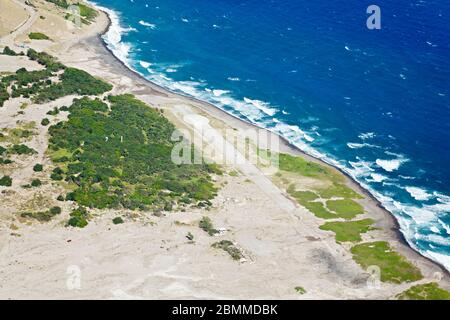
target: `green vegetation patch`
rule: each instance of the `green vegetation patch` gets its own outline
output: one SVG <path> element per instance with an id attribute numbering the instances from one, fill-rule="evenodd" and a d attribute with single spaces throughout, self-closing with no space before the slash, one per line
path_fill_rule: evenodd
<path id="1" fill-rule="evenodd" d="M 8 149 L 8 153 L 12 154 L 25 155 L 30 155 L 37 154 L 37 151 L 23 144 L 18 144 L 20 145 L 15 144 L 17 145 L 14 145 L 9 148 Z"/>
<path id="2" fill-rule="evenodd" d="M 22 141 L 30 140 L 31 137 L 36 134 L 35 131 L 31 130 L 27 128 L 22 128 L 18 127 L 16 128 L 8 129 L 4 129 L 3 133 L 0 137 L 0 142 L 4 142 L 8 143 L 17 144 L 21 142 Z M 32 127 L 28 123 L 26 127 Z"/>
<path id="3" fill-rule="evenodd" d="M 48 210 L 49 211 L 31 212 L 25 212 L 21 213 L 21 217 L 26 218 L 30 218 L 35 219 L 41 222 L 47 222 L 51 220 L 54 216 L 61 214 L 62 211 L 60 207 L 53 207 Z"/>
<path id="4" fill-rule="evenodd" d="M 320 164 L 307 160 L 302 157 L 279 153 L 279 166 L 280 170 L 296 173 L 302 176 L 320 179 L 330 180 L 334 182 L 343 182 L 343 177 L 336 173 L 332 170 Z"/>
<path id="5" fill-rule="evenodd" d="M 67 0 L 46 0 L 46 1 L 54 4 L 60 7 L 65 9 L 69 7 L 69 2 L 68 4 Z"/>
<path id="6" fill-rule="evenodd" d="M 225 251 L 231 256 L 233 260 L 239 260 L 243 258 L 244 257 L 241 252 L 231 241 L 227 240 L 222 240 L 222 241 L 212 244 L 213 249 L 214 248 L 221 249 Z"/>
<path id="7" fill-rule="evenodd" d="M 206 232 L 211 236 L 215 235 L 215 234 L 219 233 L 219 231 L 215 229 L 212 222 L 210 218 L 205 216 L 205 217 L 202 218 L 199 223 L 199 227 Z"/>
<path id="8" fill-rule="evenodd" d="M 35 164 L 33 167 L 33 171 L 36 172 L 42 172 L 43 170 L 43 165 L 41 164 Z"/>
<path id="9" fill-rule="evenodd" d="M 0 107 L 3 107 L 5 102 L 5 101 L 9 100 L 9 94 L 7 90 L 7 85 L 5 83 L 1 82 L 0 83 Z"/>
<path id="10" fill-rule="evenodd" d="M 381 273 L 381 281 L 394 283 L 411 282 L 422 279 L 423 277 L 419 269 L 408 261 L 401 255 L 391 249 L 389 243 L 382 241 L 366 243 L 356 245 L 351 248 L 354 260 L 365 269 L 371 266 L 379 266 Z"/>
<path id="11" fill-rule="evenodd" d="M 113 86 L 101 80 L 95 78 L 85 71 L 73 68 L 66 68 L 60 78 L 60 82 L 49 85 L 40 89 L 39 92 L 34 99 L 36 103 L 43 103 L 49 101 L 53 101 L 61 97 L 73 94 L 84 95 L 99 95 L 111 90 Z"/>
<path id="12" fill-rule="evenodd" d="M 13 161 L 9 159 L 0 158 L 0 165 L 7 165 L 13 163 Z"/>
<path id="13" fill-rule="evenodd" d="M 67 225 L 70 226 L 79 228 L 83 228 L 88 225 L 88 220 L 90 217 L 88 212 L 86 208 L 82 207 L 79 207 L 71 212 L 69 221 L 68 221 Z"/>
<path id="14" fill-rule="evenodd" d="M 67 122 L 61 122 L 49 128 L 50 138 L 50 155 L 62 150 L 66 154 L 65 163 L 66 169 L 61 172 L 55 172 L 54 178 L 61 178 L 77 187 L 69 197 L 83 206 L 94 208 L 120 208 L 148 210 L 161 210 L 173 208 L 174 205 L 182 203 L 182 199 L 205 201 L 214 197 L 217 191 L 209 175 L 217 169 L 207 164 L 194 165 L 176 164 L 170 159 L 174 143 L 170 138 L 175 128 L 165 117 L 131 95 L 109 96 L 110 109 L 106 103 L 98 99 L 93 100 L 88 98 L 76 99 L 69 109 L 70 114 Z"/>
<path id="15" fill-rule="evenodd" d="M 356 192 L 354 190 L 347 186 L 343 184 L 337 183 L 333 183 L 332 185 L 326 188 L 321 188 L 317 189 L 317 193 L 321 198 L 328 199 L 336 197 L 340 198 L 351 199 L 363 199 L 364 197 Z"/>
<path id="16" fill-rule="evenodd" d="M 350 199 L 334 200 L 326 200 L 326 207 L 320 200 L 321 198 L 316 191 L 296 191 L 294 185 L 290 185 L 287 191 L 298 203 L 302 205 L 319 218 L 326 219 L 334 219 L 338 218 L 351 219 L 360 214 L 365 212 L 362 206 L 356 202 Z"/>
<path id="17" fill-rule="evenodd" d="M 335 197 L 351 199 L 361 199 L 363 197 L 349 187 L 345 185 L 345 179 L 341 174 L 321 164 L 306 160 L 302 157 L 289 155 L 280 153 L 279 156 L 279 169 L 285 171 L 295 173 L 301 176 L 312 178 L 331 183 L 329 187 L 323 188 L 317 188 L 317 196 L 325 199 L 329 199 Z"/>
<path id="18" fill-rule="evenodd" d="M 344 218 L 345 219 L 352 219 L 358 215 L 364 213 L 364 208 L 358 203 L 352 200 L 348 199 L 344 199 L 342 200 L 328 200 L 326 203 L 328 209 L 334 212 L 340 217 Z"/>
<path id="19" fill-rule="evenodd" d="M 112 219 L 113 224 L 122 224 L 124 223 L 124 219 L 123 221 L 122 217 L 114 217 L 116 218 Z"/>
<path id="20" fill-rule="evenodd" d="M 327 222 L 319 228 L 322 230 L 331 231 L 335 233 L 335 237 L 337 242 L 357 242 L 362 241 L 361 234 L 375 229 L 371 226 L 375 221 L 371 219 L 365 219 L 363 220 L 354 221 L 336 222 Z"/>
<path id="21" fill-rule="evenodd" d="M 53 72 L 65 69 L 65 66 L 61 63 L 54 57 L 44 52 L 38 52 L 33 49 L 30 48 L 27 52 L 27 56 L 31 59 L 29 60 L 35 61 L 42 65 L 42 66 L 46 67 L 47 71 L 52 72 Z"/>
<path id="22" fill-rule="evenodd" d="M 65 19 L 74 21 L 78 18 L 80 19 L 82 23 L 87 24 L 89 24 L 94 21 L 97 16 L 98 16 L 98 12 L 93 8 L 86 5 L 78 2 L 73 6 L 77 6 L 79 11 L 79 15 L 75 15 L 72 13 L 68 13 L 65 15 Z M 57 3 L 59 6 L 66 9 L 68 8 L 68 4 L 64 1 L 52 0 L 46 0 L 50 2 Z M 60 2 L 60 4 L 59 4 L 56 2 Z"/>
<path id="23" fill-rule="evenodd" d="M 34 40 L 50 40 L 50 38 L 46 35 L 42 33 L 38 32 L 32 32 L 28 34 L 29 39 Z"/>
<path id="24" fill-rule="evenodd" d="M 307 290 L 300 286 L 296 286 L 298 287 L 295 287 L 295 291 L 299 294 L 301 295 L 306 294 Z"/>
<path id="25" fill-rule="evenodd" d="M 4 186 L 8 187 L 12 186 L 12 178 L 9 176 L 3 176 L 0 180 L 0 186 Z"/>
<path id="26" fill-rule="evenodd" d="M 77 5 L 80 11 L 80 15 L 85 19 L 90 22 L 94 20 L 98 16 L 98 12 L 94 9 L 84 4 L 80 3 L 77 4 Z"/>
<path id="27" fill-rule="evenodd" d="M 309 191 L 296 191 L 294 185 L 291 185 L 288 189 L 288 193 L 297 200 L 300 204 L 304 204 L 308 202 L 315 201 L 317 198 L 318 200 L 318 196 L 315 192 Z"/>
<path id="28" fill-rule="evenodd" d="M 6 46 L 3 50 L 2 54 L 5 55 L 14 56 L 19 55 L 8 46 Z"/>
<path id="29" fill-rule="evenodd" d="M 33 187 L 38 187 L 42 185 L 42 183 L 40 179 L 34 179 L 31 183 L 30 185 Z"/>
<path id="30" fill-rule="evenodd" d="M 75 94 L 80 95 L 98 95 L 112 90 L 112 85 L 94 77 L 84 71 L 73 68 L 67 68 L 53 57 L 43 52 L 38 52 L 32 49 L 28 49 L 27 55 L 31 60 L 36 61 L 45 67 L 45 70 L 28 71 L 24 68 L 17 70 L 15 74 L 5 76 L 0 79 L 0 105 L 3 105 L 4 101 L 9 99 L 7 88 L 11 86 L 11 97 L 15 98 L 19 97 L 30 98 L 37 103 L 43 103 L 49 101 L 53 101 L 64 96 Z"/>
<path id="31" fill-rule="evenodd" d="M 447 291 L 439 287 L 438 284 L 433 282 L 434 283 L 429 283 L 420 285 L 416 285 L 401 293 L 395 296 L 397 299 L 402 300 L 450 300 L 450 292 Z"/>
<path id="32" fill-rule="evenodd" d="M 323 165 L 310 161 L 298 156 L 294 156 L 286 154 L 279 154 L 279 166 L 280 170 L 297 174 L 301 176 L 310 178 L 322 181 L 325 186 L 319 187 L 315 187 L 308 191 L 297 191 L 294 184 L 290 185 L 287 190 L 290 195 L 297 200 L 297 202 L 305 207 L 319 218 L 328 219 L 340 218 L 351 219 L 360 214 L 364 213 L 363 207 L 352 199 L 361 199 L 363 197 L 345 184 L 345 178 L 337 172 Z M 322 202 L 325 201 L 326 205 Z"/>
<path id="33" fill-rule="evenodd" d="M 326 207 L 320 202 L 307 202 L 303 204 L 302 205 L 317 217 L 319 218 L 326 219 L 335 219 L 340 217 L 326 209 Z"/>

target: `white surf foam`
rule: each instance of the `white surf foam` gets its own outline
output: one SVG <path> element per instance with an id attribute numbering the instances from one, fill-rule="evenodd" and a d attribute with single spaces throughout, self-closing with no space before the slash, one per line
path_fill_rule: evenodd
<path id="1" fill-rule="evenodd" d="M 353 169 L 350 169 L 351 174 L 355 179 L 357 178 L 361 178 L 369 176 L 369 175 L 375 170 L 371 167 L 373 163 L 367 161 L 363 161 L 358 158 L 359 162 L 355 162 L 349 161 L 349 163 Z"/>
<path id="2" fill-rule="evenodd" d="M 246 97 L 244 97 L 244 101 L 249 104 L 250 104 L 259 109 L 268 115 L 271 116 L 272 116 L 279 111 L 278 110 L 272 107 L 270 107 L 270 104 L 266 102 L 254 99 L 250 99 Z"/>
<path id="3" fill-rule="evenodd" d="M 146 69 L 150 67 L 152 64 L 148 62 L 142 61 L 139 62 L 139 63 L 142 67 Z"/>
<path id="4" fill-rule="evenodd" d="M 139 24 L 143 26 L 148 27 L 151 29 L 156 29 L 156 25 L 142 20 L 141 21 L 140 19 Z"/>
<path id="5" fill-rule="evenodd" d="M 426 200 L 428 200 L 433 196 L 426 191 L 426 190 L 416 187 L 412 186 L 409 186 L 404 189 L 413 197 L 413 198 L 419 201 Z"/>
<path id="6" fill-rule="evenodd" d="M 388 179 L 387 177 L 377 173 L 373 173 L 369 176 L 371 176 L 371 179 L 367 181 L 379 183 L 384 181 Z"/>
<path id="7" fill-rule="evenodd" d="M 212 90 L 213 95 L 216 97 L 222 96 L 223 95 L 229 93 L 229 91 L 228 90 L 224 90 L 214 89 L 216 90 Z"/>
<path id="8" fill-rule="evenodd" d="M 360 149 L 365 147 L 370 148 L 380 148 L 377 146 L 372 144 L 366 143 L 354 143 L 350 142 L 346 145 L 351 149 Z"/>
<path id="9" fill-rule="evenodd" d="M 439 233 L 440 232 L 439 228 L 435 227 L 437 226 L 432 226 L 430 229 L 431 231 L 435 233 Z"/>
<path id="10" fill-rule="evenodd" d="M 405 160 L 398 159 L 386 160 L 380 159 L 376 159 L 376 164 L 388 172 L 392 172 L 398 169 L 404 161 Z"/>
<path id="11" fill-rule="evenodd" d="M 439 222 L 446 232 L 446 233 L 450 235 L 450 226 L 445 223 L 440 219 L 438 219 L 438 223 Z"/>
<path id="12" fill-rule="evenodd" d="M 358 136 L 359 138 L 363 140 L 370 139 L 374 138 L 376 136 L 374 132 L 367 132 L 365 133 L 360 133 Z"/>
<path id="13" fill-rule="evenodd" d="M 100 6 L 94 2 L 86 1 L 91 5 L 107 13 L 111 22 L 107 32 L 102 36 L 108 48 L 113 52 L 115 56 L 123 62 L 127 67 L 131 68 L 129 58 L 129 54 L 131 49 L 131 45 L 126 43 L 122 42 L 122 35 L 128 33 L 126 32 L 135 31 L 135 29 L 130 27 L 126 28 L 122 27 L 120 23 L 120 19 L 119 14 L 115 11 L 105 7 Z"/>

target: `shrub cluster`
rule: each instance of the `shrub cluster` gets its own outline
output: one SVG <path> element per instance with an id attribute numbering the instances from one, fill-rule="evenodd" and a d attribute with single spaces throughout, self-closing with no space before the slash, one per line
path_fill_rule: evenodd
<path id="1" fill-rule="evenodd" d="M 8 187 L 12 186 L 12 178 L 9 176 L 3 176 L 0 180 L 0 186 L 4 186 Z"/>
<path id="2" fill-rule="evenodd" d="M 54 171 L 51 179 L 58 180 L 64 179 L 78 187 L 67 197 L 83 206 L 94 208 L 122 208 L 148 210 L 171 210 L 177 203 L 188 202 L 186 198 L 201 201 L 205 201 L 215 196 L 216 191 L 209 174 L 216 169 L 209 165 L 178 165 L 172 162 L 171 154 L 174 144 L 170 138 L 175 127 L 164 117 L 131 95 L 109 96 L 110 107 L 104 102 L 98 99 L 93 100 L 88 98 L 76 99 L 69 109 L 70 113 L 68 122 L 61 122 L 49 128 L 51 151 L 57 153 L 63 151 L 67 156 L 60 162 L 65 162 L 65 170 Z"/>
<path id="3" fill-rule="evenodd" d="M 85 207 L 80 207 L 75 210 L 71 212 L 70 217 L 71 217 L 68 222 L 68 226 L 76 227 L 81 228 L 87 226 L 88 222 L 89 214 Z"/>

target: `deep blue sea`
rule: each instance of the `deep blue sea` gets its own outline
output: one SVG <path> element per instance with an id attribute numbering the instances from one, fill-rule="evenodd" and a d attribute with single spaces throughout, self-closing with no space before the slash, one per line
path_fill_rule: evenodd
<path id="1" fill-rule="evenodd" d="M 346 171 L 383 203 L 385 207 L 395 215 L 408 242 L 424 255 L 438 261 L 450 269 L 450 2 L 446 0 L 314 0 L 94 0 L 98 5 L 110 9 L 113 24 L 104 39 L 110 49 L 127 65 L 152 81 L 171 90 L 205 100 L 245 120 L 277 132 L 302 149 Z M 381 9 L 381 30 L 370 30 L 366 27 L 367 7 L 376 3 Z"/>

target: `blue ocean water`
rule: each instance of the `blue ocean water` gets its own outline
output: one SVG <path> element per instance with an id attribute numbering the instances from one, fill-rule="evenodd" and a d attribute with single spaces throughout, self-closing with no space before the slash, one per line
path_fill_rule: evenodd
<path id="1" fill-rule="evenodd" d="M 96 4 L 108 9 L 113 23 L 104 40 L 117 57 L 150 80 L 171 90 L 206 100 L 245 120 L 277 132 L 302 149 L 346 171 L 383 203 L 385 207 L 395 215 L 408 242 L 424 255 L 438 261 L 450 270 L 450 65 L 450 2 L 443 0 L 403 0 L 393 1 L 337 0 L 333 1 L 279 0 L 95 0 Z M 370 30 L 366 27 L 367 7 L 374 3 L 381 8 L 382 30 Z"/>

